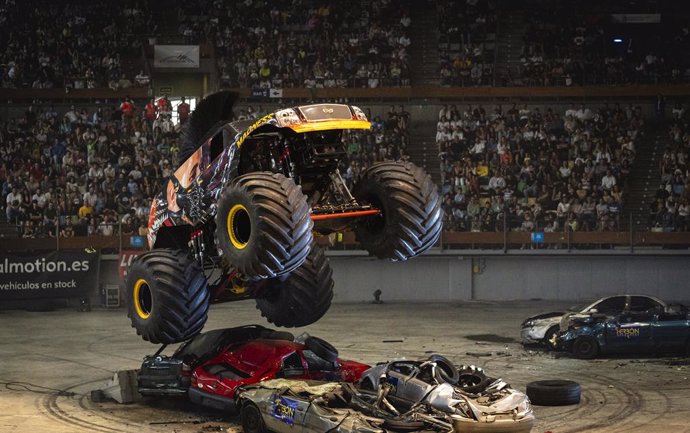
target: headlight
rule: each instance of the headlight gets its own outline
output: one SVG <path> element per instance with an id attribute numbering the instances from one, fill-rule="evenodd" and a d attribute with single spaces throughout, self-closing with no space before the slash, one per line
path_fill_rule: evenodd
<path id="1" fill-rule="evenodd" d="M 536 322 L 535 320 L 528 320 L 524 322 L 523 323 L 523 327 L 531 327 L 535 326 Z"/>

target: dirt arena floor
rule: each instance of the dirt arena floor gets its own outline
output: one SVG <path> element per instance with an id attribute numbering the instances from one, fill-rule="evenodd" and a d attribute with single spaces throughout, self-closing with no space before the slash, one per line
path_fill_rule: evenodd
<path id="1" fill-rule="evenodd" d="M 296 335 L 304 331 L 327 340 L 339 349 L 341 357 L 371 363 L 405 357 L 420 358 L 432 353 L 444 354 L 458 364 L 474 364 L 482 367 L 491 375 L 503 378 L 516 388 L 524 391 L 527 382 L 542 379 L 572 379 L 582 384 L 582 400 L 579 405 L 562 407 L 533 407 L 537 420 L 533 432 L 627 432 L 690 432 L 690 361 L 686 358 L 608 358 L 586 361 L 522 347 L 519 343 L 519 325 L 528 315 L 567 307 L 570 303 L 534 302 L 438 304 L 357 304 L 335 305 L 318 324 L 294 331 Z M 62 310 L 50 312 L 0 311 L 0 433 L 65 432 L 180 432 L 241 431 L 234 416 L 200 409 L 182 400 L 147 400 L 141 403 L 121 405 L 114 402 L 94 403 L 88 397 L 90 390 L 97 388 L 117 370 L 137 368 L 145 355 L 153 353 L 157 347 L 141 340 L 130 326 L 124 310 L 96 310 L 86 313 Z M 251 301 L 212 306 L 206 330 L 256 323 L 266 325 Z M 68 392 L 59 393 L 41 387 L 53 388 Z"/>

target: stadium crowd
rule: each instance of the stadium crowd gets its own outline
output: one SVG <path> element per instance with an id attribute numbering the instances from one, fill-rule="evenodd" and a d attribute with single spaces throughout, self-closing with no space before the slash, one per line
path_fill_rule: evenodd
<path id="1" fill-rule="evenodd" d="M 27 2 L 7 0 L 0 9 L 0 81 L 0 87 L 11 88 L 90 88 L 103 87 L 120 88 L 149 84 L 143 72 L 124 70 L 121 60 L 126 57 L 141 58 L 142 36 L 153 29 L 152 17 L 148 12 L 148 2 L 141 0 L 124 0 L 120 2 L 50 2 Z"/>
<path id="2" fill-rule="evenodd" d="M 488 85 L 493 82 L 494 60 L 494 53 L 487 43 L 490 35 L 495 39 L 497 20 L 496 6 L 494 0 L 472 0 L 468 1 L 448 0 L 436 0 L 436 8 L 439 19 L 440 75 L 442 85 L 457 86 L 482 85 Z"/>
<path id="3" fill-rule="evenodd" d="M 499 105 L 489 112 L 481 105 L 460 108 L 454 105 L 443 107 L 439 114 L 436 140 L 441 161 L 442 190 L 446 229 L 464 231 L 498 231 L 507 230 L 555 232 L 565 230 L 617 230 L 624 199 L 622 192 L 635 155 L 635 146 L 643 123 L 640 107 L 605 106 L 595 110 L 584 106 L 576 107 L 572 105 L 562 114 L 546 109 L 513 106 L 505 111 Z"/>
<path id="4" fill-rule="evenodd" d="M 307 88 L 409 86 L 409 62 L 407 48 L 411 43 L 408 30 L 411 23 L 408 2 L 372 1 L 361 7 L 353 7 L 350 2 L 342 0 L 326 2 L 294 0 L 290 2 L 214 2 L 209 17 L 208 35 L 215 45 L 222 85 L 228 87 L 250 87 L 273 88 L 303 87 Z"/>
<path id="5" fill-rule="evenodd" d="M 690 162 L 688 158 L 690 151 L 690 129 L 684 107 L 680 104 L 675 104 L 672 113 L 672 120 L 668 128 L 668 134 L 665 147 L 659 163 L 661 182 L 649 209 L 649 228 L 653 231 L 688 231 L 690 227 L 690 198 L 688 193 L 690 189 Z"/>

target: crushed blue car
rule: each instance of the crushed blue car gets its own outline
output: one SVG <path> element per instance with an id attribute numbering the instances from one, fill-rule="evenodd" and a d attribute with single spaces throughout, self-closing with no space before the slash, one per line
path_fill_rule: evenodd
<path id="1" fill-rule="evenodd" d="M 557 345 L 559 349 L 571 352 L 576 357 L 584 359 L 590 359 L 602 354 L 685 353 L 690 357 L 690 315 L 686 307 L 675 311 L 664 311 L 626 312 L 612 317 L 594 314 L 586 317 L 576 317 L 562 323 L 561 332 L 557 338 Z"/>

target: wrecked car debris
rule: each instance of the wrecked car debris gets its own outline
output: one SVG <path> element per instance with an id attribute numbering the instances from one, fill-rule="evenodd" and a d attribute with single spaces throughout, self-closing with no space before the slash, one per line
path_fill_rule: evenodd
<path id="1" fill-rule="evenodd" d="M 377 391 L 378 401 L 387 401 L 398 412 L 402 414 L 420 407 L 428 407 L 447 416 L 455 431 L 471 431 L 494 432 L 503 431 L 530 432 L 534 419 L 529 398 L 523 393 L 513 389 L 503 380 L 488 377 L 481 368 L 474 366 L 463 366 L 457 367 L 441 355 L 432 355 L 429 359 L 418 361 L 395 361 L 378 365 L 364 372 L 359 382 L 362 390 Z"/>
<path id="2" fill-rule="evenodd" d="M 138 376 L 138 390 L 144 396 L 187 396 L 192 402 L 215 409 L 235 411 L 235 391 L 240 386 L 279 377 L 350 382 L 356 381 L 369 365 L 340 359 L 335 348 L 323 340 L 305 334 L 296 339 L 291 333 L 276 331 L 256 325 L 216 330 L 199 334 L 182 345 L 170 356 L 158 354 L 145 359 Z"/>
<path id="3" fill-rule="evenodd" d="M 600 315 L 609 317 L 629 312 L 655 311 L 668 313 L 687 312 L 687 307 L 677 304 L 669 304 L 653 296 L 639 295 L 618 295 L 602 298 L 588 305 L 573 306 L 567 311 L 544 313 L 530 317 L 521 324 L 521 338 L 523 344 L 541 344 L 552 349 L 556 348 L 559 331 L 564 331 L 563 322 L 567 320 L 566 316 L 574 318 L 588 317 L 592 315 Z"/>
<path id="4" fill-rule="evenodd" d="M 639 312 L 629 311 L 610 317 L 594 314 L 584 317 L 570 317 L 563 332 L 557 337 L 557 347 L 570 352 L 576 357 L 584 359 L 591 359 L 600 354 L 630 353 L 671 352 L 690 354 L 690 314 L 685 310 L 669 312 L 665 311 L 652 310 Z"/>

